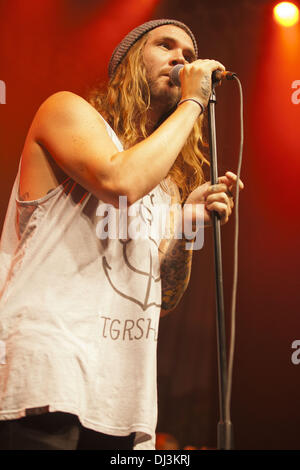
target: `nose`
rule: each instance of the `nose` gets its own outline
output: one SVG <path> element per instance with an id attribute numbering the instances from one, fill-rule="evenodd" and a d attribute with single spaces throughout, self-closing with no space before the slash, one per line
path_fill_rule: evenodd
<path id="1" fill-rule="evenodd" d="M 172 51 L 173 53 L 170 59 L 170 61 L 171 65 L 174 66 L 178 64 L 183 64 L 184 66 L 185 62 L 186 62 L 181 49 L 175 49 Z"/>

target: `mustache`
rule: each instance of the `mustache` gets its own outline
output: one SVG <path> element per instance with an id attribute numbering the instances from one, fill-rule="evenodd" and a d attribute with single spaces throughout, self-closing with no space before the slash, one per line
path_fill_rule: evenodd
<path id="1" fill-rule="evenodd" d="M 163 69 L 160 74 L 161 75 L 168 75 L 168 77 L 170 73 L 173 68 L 173 67 L 170 68 L 169 66 L 168 69 Z"/>

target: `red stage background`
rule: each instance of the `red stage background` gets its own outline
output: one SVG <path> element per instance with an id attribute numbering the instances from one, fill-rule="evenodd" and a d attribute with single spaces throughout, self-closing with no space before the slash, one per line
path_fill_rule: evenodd
<path id="1" fill-rule="evenodd" d="M 83 96 L 96 80 L 106 80 L 108 61 L 113 49 L 125 33 L 142 22 L 156 18 L 176 18 L 188 24 L 197 36 L 201 58 L 215 58 L 237 72 L 243 84 L 245 99 L 245 145 L 242 175 L 245 187 L 240 199 L 239 277 L 237 307 L 237 339 L 233 383 L 232 417 L 237 449 L 300 449 L 299 433 L 300 415 L 299 396 L 300 366 L 292 363 L 292 342 L 300 338 L 299 227 L 300 103 L 292 102 L 293 82 L 300 79 L 299 53 L 300 47 L 300 24 L 291 30 L 283 30 L 272 21 L 273 2 L 265 0 L 211 1 L 190 0 L 184 3 L 179 0 L 47 0 L 41 1 L 1 0 L 0 5 L 0 78 L 6 85 L 6 104 L 0 104 L 0 122 L 1 194 L 0 221 L 1 228 L 25 137 L 35 112 L 43 100 L 58 90 L 70 90 Z M 212 232 L 209 228 L 205 234 L 204 249 L 194 254 L 192 278 L 187 292 L 179 307 L 161 322 L 158 350 L 159 412 L 158 431 L 170 433 L 179 441 L 180 448 L 186 445 L 216 447 L 216 426 L 218 419 L 218 401 L 212 237 Z M 219 175 L 228 170 L 236 171 L 239 140 L 239 103 L 237 85 L 227 82 L 218 88 L 217 122 Z M 231 295 L 234 217 L 222 230 L 225 298 L 228 324 Z"/>

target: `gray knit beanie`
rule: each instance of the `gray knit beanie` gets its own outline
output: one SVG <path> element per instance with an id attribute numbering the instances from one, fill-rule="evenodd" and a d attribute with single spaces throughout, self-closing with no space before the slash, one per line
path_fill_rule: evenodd
<path id="1" fill-rule="evenodd" d="M 157 19 L 145 23 L 137 27 L 127 34 L 127 35 L 118 45 L 113 52 L 109 63 L 108 70 L 109 77 L 112 78 L 115 73 L 117 68 L 124 58 L 129 50 L 134 44 L 138 40 L 145 34 L 151 30 L 161 26 L 171 24 L 179 27 L 185 31 L 191 38 L 193 42 L 196 58 L 198 54 L 198 50 L 196 40 L 191 30 L 183 23 L 179 21 L 171 19 Z"/>

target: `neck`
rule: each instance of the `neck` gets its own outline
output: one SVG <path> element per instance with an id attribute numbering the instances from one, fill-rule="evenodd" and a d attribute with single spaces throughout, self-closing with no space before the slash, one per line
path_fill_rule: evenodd
<path id="1" fill-rule="evenodd" d="M 154 103 L 152 102 L 150 107 L 148 111 L 147 112 L 147 129 L 148 135 L 149 135 L 173 112 L 175 108 L 173 106 L 170 110 L 170 107 L 166 107 L 166 105 L 164 102 L 160 102 Z"/>

